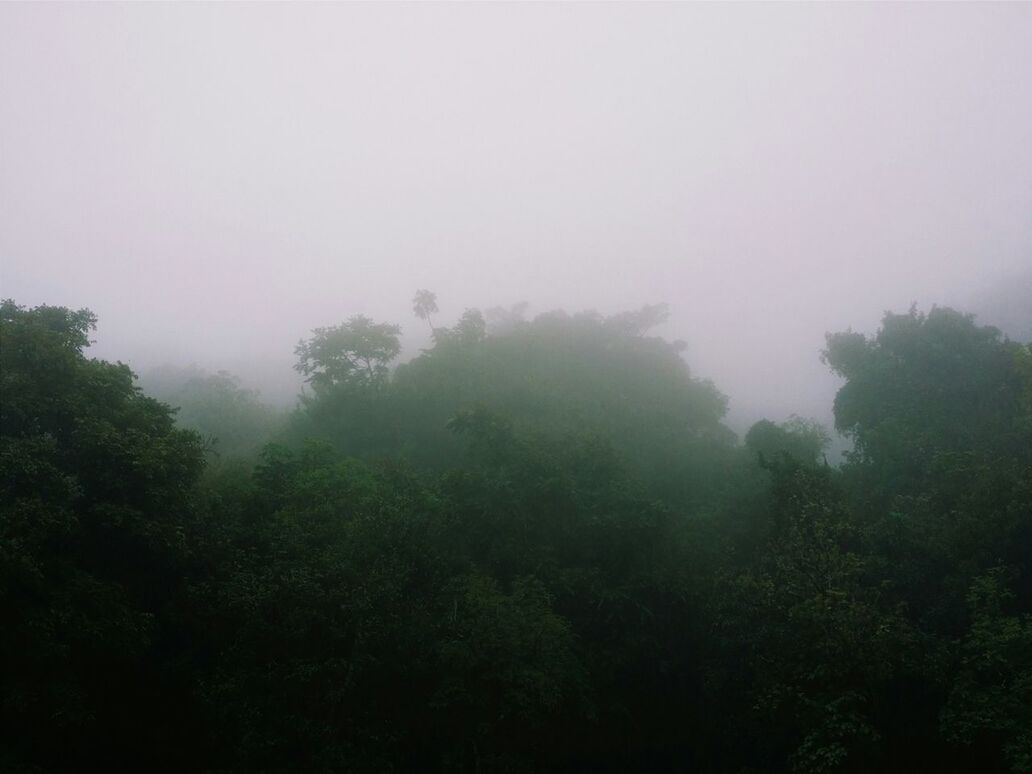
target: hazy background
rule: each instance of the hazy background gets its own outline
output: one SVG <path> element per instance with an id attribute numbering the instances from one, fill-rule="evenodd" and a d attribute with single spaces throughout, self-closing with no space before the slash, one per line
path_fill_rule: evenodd
<path id="1" fill-rule="evenodd" d="M 234 371 L 272 400 L 288 400 L 296 388 L 292 348 L 311 329 L 360 313 L 403 324 L 408 355 L 427 343 L 427 329 L 410 311 L 416 288 L 437 291 L 443 325 L 469 307 L 531 301 L 531 315 L 556 307 L 612 312 L 666 300 L 674 314 L 661 333 L 686 340 L 689 365 L 731 396 L 731 422 L 739 431 L 761 415 L 780 420 L 794 411 L 827 419 L 836 383 L 817 359 L 825 330 L 874 330 L 884 310 L 950 302 L 1023 336 L 1032 332 L 1032 5 L 588 5 L 182 5 L 2 4 L 0 19 L 0 292 L 20 303 L 89 306 L 101 317 L 94 354 L 145 369 L 166 361 Z"/>

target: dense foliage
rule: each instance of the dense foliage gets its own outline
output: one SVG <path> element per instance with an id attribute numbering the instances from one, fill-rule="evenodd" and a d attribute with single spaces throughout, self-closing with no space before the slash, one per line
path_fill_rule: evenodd
<path id="1" fill-rule="evenodd" d="M 886 316 L 878 335 L 830 334 L 824 359 L 845 381 L 835 404 L 836 425 L 856 444 L 843 466 L 827 465 L 827 431 L 806 419 L 756 423 L 740 444 L 722 422 L 726 401 L 713 385 L 692 377 L 676 344 L 646 335 L 666 313 L 660 306 L 612 317 L 551 313 L 527 322 L 520 310 L 467 311 L 452 328 L 435 327 L 436 297 L 420 290 L 412 307 L 430 326 L 434 346 L 398 367 L 399 328 L 360 317 L 317 330 L 297 347 L 298 368 L 311 383 L 286 427 L 227 374 L 195 374 L 162 396 L 180 411 L 143 394 L 127 366 L 87 359 L 90 312 L 3 303 L 0 339 L 0 637 L 3 770 L 402 771 L 703 771 L 707 772 L 1032 771 L 1032 350 L 949 309 Z"/>
<path id="2" fill-rule="evenodd" d="M 263 403 L 258 392 L 243 387 L 238 377 L 224 371 L 212 374 L 195 367 L 183 368 L 164 366 L 144 372 L 137 382 L 144 393 L 165 403 L 174 409 L 176 423 L 181 427 L 199 432 L 205 440 L 208 466 L 215 468 L 253 456 L 280 430 L 284 420 L 284 412 Z"/>

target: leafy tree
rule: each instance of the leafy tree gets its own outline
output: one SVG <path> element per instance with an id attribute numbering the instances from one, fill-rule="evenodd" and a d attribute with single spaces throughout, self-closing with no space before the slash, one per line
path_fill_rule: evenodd
<path id="1" fill-rule="evenodd" d="M 453 329 L 438 329 L 434 347 L 399 367 L 386 387 L 373 395 L 352 392 L 314 398 L 295 425 L 295 438 L 312 433 L 353 454 L 401 454 L 417 464 L 440 468 L 461 460 L 462 444 L 447 432 L 447 422 L 459 412 L 477 405 L 487 406 L 524 427 L 559 436 L 585 429 L 608 436 L 669 500 L 698 502 L 712 496 L 720 479 L 715 473 L 732 464 L 734 435 L 721 423 L 727 401 L 710 383 L 693 378 L 676 345 L 642 333 L 661 317 L 662 308 L 648 307 L 638 312 L 609 319 L 590 313 L 571 316 L 559 313 L 538 316 L 535 321 L 489 333 L 479 312 L 468 310 Z"/>
<path id="2" fill-rule="evenodd" d="M 435 346 L 450 347 L 467 351 L 482 343 L 487 338 L 486 323 L 483 315 L 478 309 L 467 309 L 453 328 L 437 328 L 434 332 Z"/>
<path id="3" fill-rule="evenodd" d="M 1013 420 L 1019 411 L 1023 382 L 1015 362 L 1020 346 L 1003 338 L 996 328 L 976 326 L 972 317 L 947 308 L 933 308 L 927 315 L 912 309 L 905 315 L 887 314 L 877 335 L 871 340 L 856 332 L 829 334 L 823 357 L 833 370 L 848 381 L 835 396 L 836 428 L 854 438 L 856 461 L 873 469 L 882 487 L 894 492 L 922 483 L 935 454 L 942 452 L 988 452 L 996 449 L 1011 455 L 1026 450 L 1026 439 Z"/>
<path id="4" fill-rule="evenodd" d="M 836 425 L 856 439 L 856 451 L 842 471 L 856 524 L 864 530 L 868 544 L 868 574 L 881 579 L 884 595 L 904 606 L 909 623 L 926 645 L 909 668 L 908 678 L 897 682 L 896 701 L 908 710 L 893 731 L 901 736 L 905 725 L 908 742 L 895 749 L 922 750 L 925 758 L 950 755 L 986 770 L 1000 770 L 1002 736 L 962 733 L 959 728 L 972 728 L 970 716 L 961 722 L 963 701 L 955 697 L 951 739 L 966 742 L 964 747 L 947 747 L 934 722 L 943 709 L 943 686 L 967 682 L 972 672 L 958 653 L 990 639 L 968 591 L 986 586 L 979 580 L 1003 567 L 1012 577 L 1017 613 L 1032 611 L 1031 566 L 1027 546 L 1032 544 L 1032 439 L 1026 419 L 1028 375 L 1022 370 L 1024 347 L 1004 339 L 995 329 L 977 326 L 972 318 L 949 309 L 934 309 L 925 316 L 912 309 L 908 315 L 886 315 L 882 328 L 872 340 L 851 332 L 829 336 L 828 363 L 848 380 L 835 399 Z"/>
<path id="5" fill-rule="evenodd" d="M 879 699 L 909 651 L 910 637 L 905 619 L 871 579 L 862 538 L 828 469 L 807 467 L 788 457 L 773 465 L 773 526 L 767 550 L 735 581 L 738 597 L 730 600 L 736 635 L 751 645 L 754 655 L 755 683 L 748 688 L 756 693 L 757 705 L 777 727 L 786 728 L 789 745 L 784 752 L 794 772 L 860 771 L 877 757 L 877 744 L 882 737 L 877 710 Z"/>
<path id="6" fill-rule="evenodd" d="M 430 327 L 432 333 L 434 333 L 434 328 L 431 316 L 439 311 L 436 301 L 436 294 L 426 290 L 418 290 L 413 299 L 413 312 L 419 319 L 426 320 Z"/>
<path id="7" fill-rule="evenodd" d="M 312 339 L 300 341 L 295 350 L 298 360 L 295 369 L 306 376 L 317 392 L 338 386 L 365 388 L 379 388 L 385 384 L 389 373 L 388 366 L 400 353 L 400 328 L 395 325 L 376 323 L 362 315 L 357 315 L 337 326 L 314 329 Z"/>
<path id="8" fill-rule="evenodd" d="M 439 682 L 430 704 L 443 715 L 438 719 L 452 743 L 444 753 L 442 763 L 449 770 L 530 770 L 528 762 L 542 755 L 536 745 L 562 717 L 563 709 L 580 702 L 586 676 L 576 654 L 576 644 L 570 624 L 552 609 L 550 596 L 541 582 L 532 576 L 514 579 L 510 593 L 504 593 L 493 578 L 476 573 L 454 579 L 442 592 L 444 612 L 437 648 Z"/>
<path id="9" fill-rule="evenodd" d="M 433 594 L 440 586 L 434 553 L 421 539 L 434 504 L 401 470 L 374 469 L 313 442 L 298 453 L 272 446 L 254 473 L 254 484 L 231 544 L 226 576 L 211 588 L 207 625 L 214 633 L 219 659 L 215 670 L 205 680 L 206 718 L 224 742 L 224 766 L 234 770 L 323 769 L 384 770 L 418 753 L 426 726 L 435 614 Z"/>
<path id="10" fill-rule="evenodd" d="M 669 320 L 669 309 L 667 304 L 656 304 L 654 305 L 645 305 L 641 309 L 622 313 L 610 317 L 605 320 L 606 325 L 622 333 L 633 336 L 642 336 L 651 329 Z"/>
<path id="11" fill-rule="evenodd" d="M 5 623 L 0 638 L 0 656 L 4 664 L 0 701 L 4 730 L 2 759 L 11 765 L 42 766 L 50 770 L 80 767 L 85 760 L 107 765 L 133 758 L 141 765 L 174 765 L 180 754 L 163 739 L 165 727 L 178 725 L 177 714 L 191 715 L 189 689 L 178 681 L 176 663 L 184 648 L 169 632 L 175 606 L 182 600 L 184 575 L 190 564 L 184 535 L 192 526 L 190 491 L 203 466 L 203 448 L 197 434 L 176 428 L 170 408 L 139 393 L 128 366 L 87 359 L 83 353 L 96 318 L 88 311 L 43 306 L 28 310 L 6 300 L 0 307 L 0 616 Z"/>
<path id="12" fill-rule="evenodd" d="M 1005 568 L 996 568 L 975 580 L 968 595 L 968 603 L 973 619 L 972 626 L 961 643 L 961 669 L 952 686 L 948 703 L 943 711 L 942 724 L 947 737 L 969 745 L 976 741 L 989 742 L 993 748 L 1001 749 L 1012 772 L 1032 772 L 1032 613 L 1016 614 L 1010 610 L 1016 600 L 1015 595 L 1008 587 Z"/>
<path id="13" fill-rule="evenodd" d="M 776 424 L 768 420 L 762 420 L 756 423 L 750 428 L 745 437 L 746 448 L 758 455 L 762 461 L 775 461 L 780 455 L 786 455 L 801 463 L 816 464 L 830 441 L 828 434 L 819 423 L 794 416 L 785 423 Z"/>
<path id="14" fill-rule="evenodd" d="M 186 370 L 165 368 L 143 374 L 139 380 L 144 392 L 166 402 L 176 409 L 176 422 L 181 427 L 193 430 L 212 442 L 212 452 L 209 461 L 251 457 L 279 430 L 284 418 L 281 412 L 261 402 L 259 392 L 243 387 L 239 378 L 225 371 L 212 374 L 199 369 Z"/>
<path id="15" fill-rule="evenodd" d="M 609 444 L 599 437 L 572 435 L 562 439 L 520 434 L 507 420 L 481 407 L 459 416 L 452 427 L 470 442 L 471 464 L 443 475 L 441 492 L 449 504 L 442 552 L 472 559 L 478 570 L 506 585 L 531 576 L 540 581 L 552 600 L 552 609 L 568 622 L 576 638 L 574 673 L 584 668 L 585 687 L 573 690 L 583 679 L 577 676 L 562 693 L 572 702 L 545 732 L 553 745 L 552 766 L 556 771 L 578 766 L 599 770 L 634 770 L 688 755 L 686 729 L 698 721 L 697 665 L 693 660 L 697 621 L 691 587 L 695 555 L 684 545 L 683 523 L 649 497 Z M 629 749 L 623 741 L 630 735 L 642 744 Z"/>
<path id="16" fill-rule="evenodd" d="M 489 308 L 485 311 L 484 315 L 488 328 L 488 332 L 492 335 L 504 333 L 518 327 L 526 322 L 526 315 L 530 305 L 525 301 L 520 301 L 508 307 L 498 306 Z"/>

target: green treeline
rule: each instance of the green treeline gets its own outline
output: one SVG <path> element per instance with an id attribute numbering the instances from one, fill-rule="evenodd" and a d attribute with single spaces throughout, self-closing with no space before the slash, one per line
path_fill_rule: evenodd
<path id="1" fill-rule="evenodd" d="M 0 771 L 713 772 L 1032 771 L 1032 350 L 950 309 L 886 315 L 878 335 L 829 334 L 823 360 L 845 380 L 835 402 L 836 426 L 855 446 L 839 468 L 825 462 L 826 431 L 812 421 L 757 422 L 740 442 L 723 423 L 726 400 L 713 384 L 693 378 L 676 344 L 647 334 L 665 315 L 661 306 L 610 317 L 551 313 L 526 321 L 519 310 L 468 311 L 450 328 L 436 326 L 434 294 L 420 293 L 413 309 L 433 331 L 433 347 L 398 367 L 399 327 L 359 316 L 313 332 L 295 351 L 307 386 L 294 413 L 280 418 L 227 374 L 193 374 L 168 387 L 161 402 L 141 392 L 128 366 L 86 357 L 91 312 L 3 303 L 0 334 Z"/>

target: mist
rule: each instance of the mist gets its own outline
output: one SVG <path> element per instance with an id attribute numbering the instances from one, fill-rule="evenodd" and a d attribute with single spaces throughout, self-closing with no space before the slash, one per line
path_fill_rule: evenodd
<path id="1" fill-rule="evenodd" d="M 885 311 L 950 303 L 965 311 L 994 313 L 993 294 L 1032 273 L 1032 8 L 1026 5 L 842 5 L 504 4 L 114 5 L 4 4 L 0 9 L 0 251 L 2 294 L 24 303 L 91 307 L 100 319 L 92 354 L 128 362 L 139 372 L 168 363 L 232 370 L 274 402 L 288 403 L 299 389 L 292 348 L 313 329 L 358 314 L 403 325 L 404 359 L 428 345 L 431 337 L 408 303 L 417 287 L 436 291 L 445 324 L 470 309 L 528 301 L 530 316 L 556 308 L 612 313 L 667 302 L 672 315 L 659 333 L 688 343 L 684 356 L 696 375 L 710 379 L 730 397 L 729 423 L 740 431 L 760 417 L 815 416 L 827 422 L 838 381 L 819 360 L 826 331 L 874 329 Z M 999 323 L 1021 327 L 1031 313 L 1020 297 Z"/>
<path id="2" fill-rule="evenodd" d="M 1029 773 L 1032 763 L 1032 4 L 386 3 L 0 3 L 0 770 L 15 772 L 282 772 L 830 774 L 940 772 Z"/>

